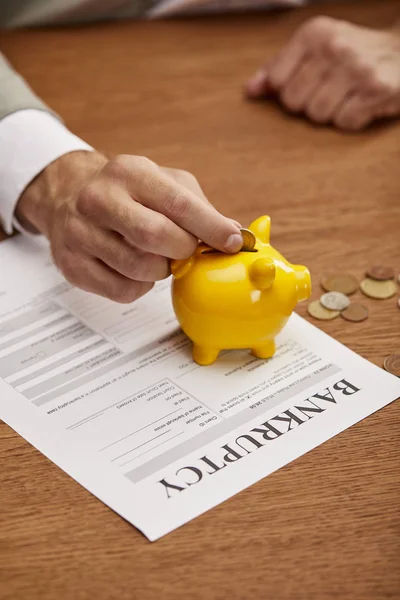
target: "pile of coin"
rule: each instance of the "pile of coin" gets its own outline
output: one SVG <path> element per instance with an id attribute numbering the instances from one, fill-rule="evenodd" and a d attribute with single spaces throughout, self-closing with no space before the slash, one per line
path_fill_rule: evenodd
<path id="1" fill-rule="evenodd" d="M 309 304 L 308 311 L 311 316 L 319 320 L 330 320 L 334 319 L 340 315 L 347 321 L 359 322 L 365 320 L 368 316 L 368 310 L 364 305 L 355 302 L 351 302 L 349 296 L 356 292 L 359 288 L 359 283 L 356 277 L 350 274 L 344 273 L 339 273 L 324 277 L 321 281 L 321 286 L 326 292 L 319 299 Z"/>
<path id="2" fill-rule="evenodd" d="M 392 268 L 384 266 L 373 266 L 368 269 L 363 280 L 359 283 L 358 279 L 351 274 L 339 273 L 323 277 L 321 281 L 321 287 L 326 291 L 318 300 L 312 301 L 308 306 L 308 312 L 314 318 L 320 320 L 332 320 L 340 316 L 346 321 L 361 322 L 368 318 L 368 308 L 359 302 L 352 302 L 349 297 L 359 289 L 367 297 L 377 299 L 389 299 L 399 292 L 400 273 L 395 283 L 395 273 Z M 384 369 L 400 377 L 400 354 L 393 354 L 384 360 Z M 400 296 L 396 302 L 400 309 Z"/>
<path id="3" fill-rule="evenodd" d="M 394 296 L 399 289 L 394 281 L 395 274 L 392 268 L 379 266 L 374 266 L 369 269 L 366 274 L 366 278 L 360 284 L 361 291 L 368 297 L 378 299 L 385 299 Z"/>

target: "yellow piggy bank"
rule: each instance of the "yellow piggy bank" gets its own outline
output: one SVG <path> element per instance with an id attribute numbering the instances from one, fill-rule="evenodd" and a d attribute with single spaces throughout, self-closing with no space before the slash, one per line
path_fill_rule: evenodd
<path id="1" fill-rule="evenodd" d="M 271 358 L 275 352 L 275 338 L 285 325 L 298 302 L 307 299 L 311 293 L 310 273 L 306 267 L 291 264 L 269 244 L 270 234 L 270 218 L 264 215 L 252 223 L 249 228 L 257 238 L 254 250 L 230 254 L 214 251 L 204 244 L 199 244 L 195 252 L 189 259 L 172 261 L 171 268 L 173 276 L 172 295 L 174 311 L 183 330 L 193 343 L 193 358 L 199 365 L 209 365 L 216 360 L 221 350 L 249 348 L 256 357 Z"/>

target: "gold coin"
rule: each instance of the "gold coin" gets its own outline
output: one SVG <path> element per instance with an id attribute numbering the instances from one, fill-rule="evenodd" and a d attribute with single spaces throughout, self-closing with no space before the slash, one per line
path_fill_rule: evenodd
<path id="1" fill-rule="evenodd" d="M 253 250 L 255 246 L 256 240 L 254 233 L 250 230 L 249 229 L 241 228 L 240 231 L 242 235 L 243 241 L 243 245 L 241 249 L 241 251 L 249 251 Z"/>
<path id="2" fill-rule="evenodd" d="M 344 273 L 338 273 L 327 276 L 324 276 L 321 281 L 321 285 L 325 291 L 330 292 L 340 292 L 346 295 L 350 295 L 358 289 L 359 285 L 357 278 L 350 274 Z"/>
<path id="3" fill-rule="evenodd" d="M 390 267 L 379 265 L 374 265 L 367 270 L 366 276 L 375 280 L 382 281 L 387 280 L 394 279 L 394 270 Z"/>
<path id="4" fill-rule="evenodd" d="M 361 290 L 365 295 L 371 298 L 378 299 L 384 299 L 389 298 L 396 294 L 397 290 L 397 287 L 395 282 L 391 280 L 381 281 L 377 281 L 370 278 L 366 278 L 360 283 Z"/>
<path id="5" fill-rule="evenodd" d="M 340 312 L 339 311 L 329 310 L 323 307 L 319 300 L 311 302 L 308 306 L 308 311 L 311 316 L 316 319 L 321 320 L 331 320 L 339 316 Z"/>
<path id="6" fill-rule="evenodd" d="M 392 374 L 398 376 L 396 377 L 400 377 L 400 354 L 393 354 L 389 356 L 384 360 L 384 366 L 385 370 Z"/>
<path id="7" fill-rule="evenodd" d="M 357 303 L 353 303 L 347 308 L 341 312 L 341 317 L 348 321 L 359 322 L 363 321 L 368 318 L 368 309 L 361 304 Z"/>

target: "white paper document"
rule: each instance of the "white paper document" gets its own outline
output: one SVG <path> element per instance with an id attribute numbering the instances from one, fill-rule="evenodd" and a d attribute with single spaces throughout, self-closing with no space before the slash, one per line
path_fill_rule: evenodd
<path id="1" fill-rule="evenodd" d="M 45 242 L 16 237 L 0 245 L 0 418 L 93 494 L 143 532 L 151 541 L 159 538 L 308 451 L 400 396 L 400 380 L 377 368 L 294 314 L 278 338 L 276 356 L 268 361 L 259 360 L 245 351 L 223 351 L 214 366 L 198 367 L 191 359 L 191 343 L 179 329 L 171 307 L 169 280 L 156 286 L 152 292 L 132 305 L 120 305 L 72 288 L 54 268 Z"/>

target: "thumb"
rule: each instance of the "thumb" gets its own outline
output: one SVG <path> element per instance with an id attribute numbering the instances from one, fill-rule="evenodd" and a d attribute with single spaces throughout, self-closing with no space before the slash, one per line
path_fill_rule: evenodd
<path id="1" fill-rule="evenodd" d="M 245 92 L 248 98 L 259 98 L 269 94 L 272 92 L 272 87 L 269 81 L 269 71 L 268 66 L 264 66 L 259 70 L 250 78 L 246 84 L 245 88 Z"/>

